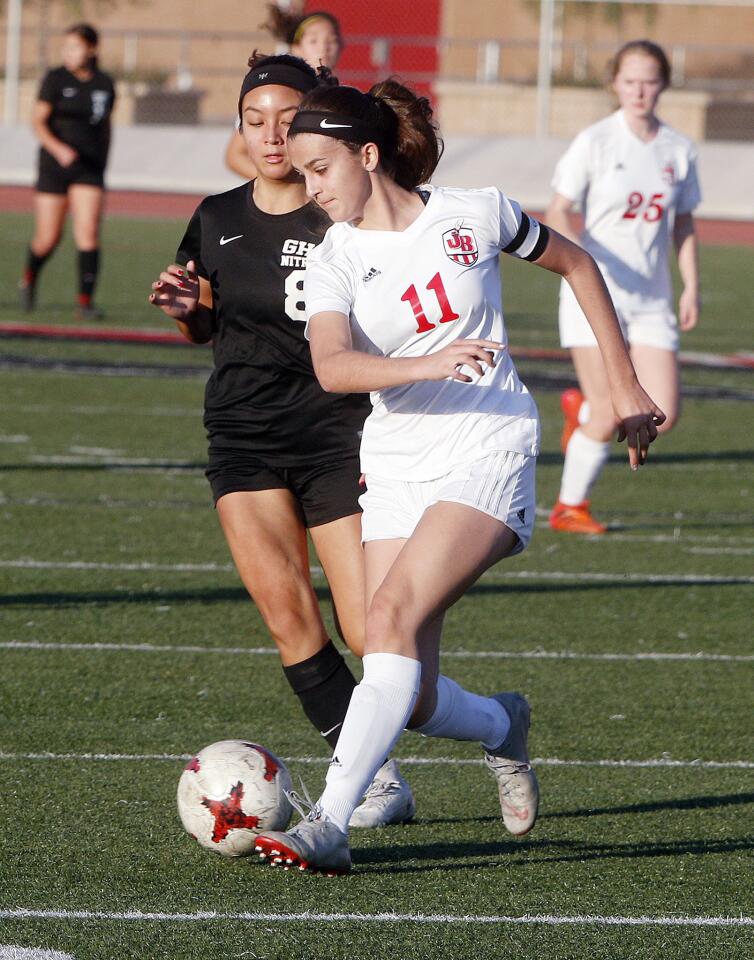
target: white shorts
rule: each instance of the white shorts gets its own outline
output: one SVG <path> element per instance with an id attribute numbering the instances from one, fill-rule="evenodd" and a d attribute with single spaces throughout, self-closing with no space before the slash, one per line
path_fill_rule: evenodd
<path id="1" fill-rule="evenodd" d="M 426 509 L 437 502 L 447 501 L 465 504 L 493 517 L 508 526 L 520 538 L 513 554 L 524 550 L 532 535 L 535 519 L 535 457 L 508 451 L 500 451 L 468 464 L 461 465 L 443 477 L 425 481 L 402 481 L 367 475 L 367 491 L 358 499 L 364 511 L 362 518 L 362 542 L 390 539 L 405 539 L 411 536 Z"/>
<path id="2" fill-rule="evenodd" d="M 679 339 L 677 319 L 672 310 L 660 310 L 652 312 L 645 312 L 626 310 L 616 306 L 616 310 L 624 338 L 629 345 L 639 344 L 675 352 L 679 350 Z M 591 328 L 570 287 L 565 282 L 561 288 L 559 304 L 559 329 L 561 346 L 565 348 L 578 347 L 597 347 L 597 342 Z"/>

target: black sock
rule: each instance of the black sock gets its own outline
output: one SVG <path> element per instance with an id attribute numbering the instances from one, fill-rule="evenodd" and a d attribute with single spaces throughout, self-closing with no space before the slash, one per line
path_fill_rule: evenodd
<path id="1" fill-rule="evenodd" d="M 293 691 L 299 699 L 305 715 L 326 740 L 331 748 L 335 748 L 356 681 L 338 649 L 330 641 L 322 650 L 304 661 L 283 667 L 284 673 Z"/>
<path id="2" fill-rule="evenodd" d="M 36 282 L 37 276 L 45 263 L 52 254 L 52 250 L 41 256 L 34 253 L 30 246 L 27 253 L 26 267 L 25 265 L 24 278 L 25 282 L 29 284 Z"/>
<path id="3" fill-rule="evenodd" d="M 79 302 L 87 304 L 91 302 L 98 275 L 99 263 L 99 249 L 94 250 L 78 251 L 79 293 Z"/>

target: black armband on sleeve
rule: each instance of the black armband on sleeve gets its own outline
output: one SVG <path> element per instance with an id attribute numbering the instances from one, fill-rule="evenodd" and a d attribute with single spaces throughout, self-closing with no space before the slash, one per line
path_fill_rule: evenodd
<path id="1" fill-rule="evenodd" d="M 548 227 L 540 222 L 539 227 L 539 236 L 532 251 L 522 259 L 529 261 L 536 261 L 544 252 L 549 242 L 550 234 Z"/>

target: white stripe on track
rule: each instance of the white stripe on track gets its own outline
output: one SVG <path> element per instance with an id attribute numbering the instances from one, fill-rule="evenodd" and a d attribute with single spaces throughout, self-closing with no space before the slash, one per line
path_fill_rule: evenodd
<path id="1" fill-rule="evenodd" d="M 658 758 L 642 760 L 600 759 L 589 760 L 550 758 L 532 758 L 531 763 L 538 766 L 571 767 L 632 768 L 754 769 L 754 761 L 731 761 L 677 760 L 665 756 Z M 183 762 L 192 759 L 192 754 L 127 754 L 105 753 L 65 753 L 59 754 L 48 752 L 13 753 L 0 751 L 0 761 L 73 761 L 138 762 L 152 761 Z M 410 756 L 406 757 L 397 756 L 396 760 L 403 766 L 430 766 L 437 765 L 460 766 L 482 766 L 482 759 L 439 757 L 430 758 Z M 330 757 L 284 757 L 285 763 L 310 765 L 324 765 L 329 763 Z"/>
<path id="2" fill-rule="evenodd" d="M 754 662 L 754 655 L 739 655 L 698 652 L 694 653 L 650 652 L 626 653 L 594 653 L 571 651 L 549 651 L 543 650 L 521 651 L 483 651 L 445 650 L 440 652 L 442 657 L 458 659 L 487 659 L 562 660 L 620 662 L 722 662 L 745 663 Z M 13 641 L 2 641 L 0 649 L 80 651 L 104 651 L 123 652 L 209 654 L 228 656 L 279 655 L 275 647 L 217 647 L 197 645 L 166 645 L 146 643 L 133 643 Z"/>
<path id="3" fill-rule="evenodd" d="M 608 926 L 725 927 L 754 926 L 754 917 L 742 916 L 699 916 L 677 915 L 653 916 L 626 916 L 527 914 L 515 916 L 432 914 L 410 913 L 320 913 L 309 911 L 298 913 L 234 912 L 199 911 L 188 913 L 133 911 L 48 910 L 17 908 L 0 910 L 0 919 L 32 919 L 167 922 L 220 921 L 302 923 L 379 923 L 452 924 L 580 926 L 585 925 Z"/>
<path id="4" fill-rule="evenodd" d="M 520 570 L 505 572 L 491 570 L 484 574 L 481 579 L 503 581 L 514 580 L 635 583 L 640 584 L 650 583 L 671 585 L 676 584 L 754 584 L 754 576 L 720 576 L 712 574 L 658 574 Z M 188 572 L 234 572 L 233 564 L 211 563 L 194 563 L 162 564 L 150 562 L 119 563 L 76 561 L 45 561 L 26 559 L 9 560 L 0 560 L 0 568 L 38 569 L 135 571 Z M 322 575 L 322 567 L 312 566 L 309 571 L 315 575 Z"/>

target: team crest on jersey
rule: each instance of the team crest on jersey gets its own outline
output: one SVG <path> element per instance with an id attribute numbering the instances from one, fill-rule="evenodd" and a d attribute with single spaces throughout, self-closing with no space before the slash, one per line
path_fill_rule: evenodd
<path id="1" fill-rule="evenodd" d="M 476 238 L 472 229 L 460 225 L 442 233 L 442 237 L 445 254 L 454 262 L 466 266 L 470 266 L 476 263 L 478 258 L 478 248 Z"/>
<path id="2" fill-rule="evenodd" d="M 671 186 L 676 182 L 676 177 L 674 165 L 670 162 L 664 166 L 662 173 L 662 178 L 665 183 Z"/>

